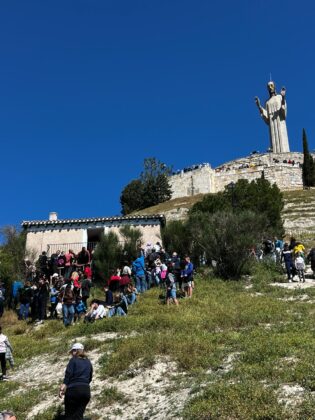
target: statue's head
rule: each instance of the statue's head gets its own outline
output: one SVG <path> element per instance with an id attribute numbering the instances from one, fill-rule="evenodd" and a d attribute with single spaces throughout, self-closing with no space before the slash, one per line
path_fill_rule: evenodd
<path id="1" fill-rule="evenodd" d="M 274 94 L 275 92 L 275 83 L 273 81 L 269 81 L 271 82 L 268 82 L 267 87 L 268 90 L 270 95 Z"/>

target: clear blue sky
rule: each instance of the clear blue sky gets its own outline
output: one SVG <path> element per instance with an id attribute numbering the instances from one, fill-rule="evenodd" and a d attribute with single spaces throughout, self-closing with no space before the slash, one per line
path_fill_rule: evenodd
<path id="1" fill-rule="evenodd" d="M 310 149 L 315 149 L 314 69 L 315 9 L 313 1 L 285 1 L 249 0 L 245 1 L 175 0 L 105 0 L 21 1 L 10 0 L 0 4 L 0 77 L 1 198 L 0 225 L 17 224 L 22 220 L 47 218 L 49 211 L 56 211 L 61 218 L 120 214 L 119 198 L 122 188 L 140 173 L 144 157 L 154 156 L 177 169 L 196 163 L 209 162 L 214 166 L 256 150 L 265 151 L 269 144 L 267 126 L 261 121 L 253 99 L 256 94 L 264 102 L 267 97 L 266 85 L 270 71 L 279 91 L 283 84 L 287 89 L 288 117 L 287 121 L 291 150 L 301 151 L 301 128 L 306 127 Z"/>

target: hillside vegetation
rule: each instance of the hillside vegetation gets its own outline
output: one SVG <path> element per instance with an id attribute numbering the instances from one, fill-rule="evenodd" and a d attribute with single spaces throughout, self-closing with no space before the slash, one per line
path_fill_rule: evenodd
<path id="1" fill-rule="evenodd" d="M 285 230 L 288 235 L 292 234 L 300 237 L 311 243 L 315 242 L 315 189 L 305 190 L 287 191 L 283 193 L 284 201 L 284 207 L 282 214 Z M 165 214 L 167 220 L 177 220 L 185 217 L 194 204 L 202 200 L 205 195 L 203 194 L 198 194 L 198 195 L 173 199 L 155 206 L 133 213 L 136 214 Z"/>
<path id="2" fill-rule="evenodd" d="M 67 352 L 73 340 L 80 340 L 85 344 L 95 368 L 91 401 L 87 415 L 94 419 L 150 419 L 173 418 L 196 419 L 246 419 L 260 418 L 285 419 L 306 419 L 315 417 L 315 403 L 312 394 L 315 390 L 315 361 L 314 312 L 315 288 L 289 290 L 269 285 L 275 278 L 275 274 L 262 264 L 257 270 L 253 281 L 225 282 L 199 274 L 192 299 L 180 299 L 180 305 L 167 308 L 160 299 L 161 289 L 151 289 L 131 308 L 127 317 L 107 319 L 90 324 L 77 324 L 65 330 L 61 321 L 48 321 L 38 328 L 18 321 L 12 312 L 7 312 L 2 324 L 14 347 L 17 366 L 10 382 L 0 383 L 1 406 L 16 410 L 19 419 L 52 420 L 60 405 L 56 395 L 68 357 Z"/>
<path id="3" fill-rule="evenodd" d="M 307 240 L 311 239 L 315 239 L 315 189 L 310 189 L 308 190 L 302 190 L 287 192 L 284 193 L 284 199 L 285 205 L 282 214 L 284 221 L 284 225 L 286 232 L 301 236 Z"/>

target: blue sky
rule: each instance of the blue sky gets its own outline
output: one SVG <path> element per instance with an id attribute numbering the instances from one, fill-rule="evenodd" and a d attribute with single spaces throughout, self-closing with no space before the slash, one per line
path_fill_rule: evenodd
<path id="1" fill-rule="evenodd" d="M 10 0 L 0 5 L 0 118 L 2 201 L 0 216 L 0 225 L 19 224 L 21 220 L 45 219 L 50 211 L 56 211 L 61 218 L 120 214 L 119 198 L 122 188 L 141 173 L 143 158 L 154 156 L 177 169 L 196 163 L 209 162 L 214 166 L 229 160 L 246 155 L 253 150 L 265 151 L 269 144 L 267 126 L 261 121 L 254 103 L 254 96 L 258 95 L 263 102 L 267 99 L 266 85 L 270 71 L 279 91 L 283 84 L 287 89 L 288 115 L 287 123 L 291 150 L 300 151 L 302 127 L 306 127 L 310 148 L 315 149 L 314 99 L 315 95 L 314 73 L 315 8 L 312 1 L 283 1 L 273 2 L 266 0 L 221 1 L 199 0 L 105 0 L 21 1 Z"/>

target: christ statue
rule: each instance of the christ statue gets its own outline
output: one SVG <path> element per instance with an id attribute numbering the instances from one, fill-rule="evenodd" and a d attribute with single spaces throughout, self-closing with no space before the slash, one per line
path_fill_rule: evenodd
<path id="1" fill-rule="evenodd" d="M 266 108 L 262 107 L 260 101 L 258 97 L 255 97 L 255 101 L 261 115 L 266 124 L 269 126 L 270 141 L 270 145 L 272 149 L 273 153 L 282 153 L 289 152 L 289 146 L 287 130 L 286 123 L 287 107 L 285 98 L 286 90 L 283 86 L 279 95 L 276 91 L 274 82 L 270 81 L 267 85 L 270 97 L 266 102 L 265 107 Z"/>

